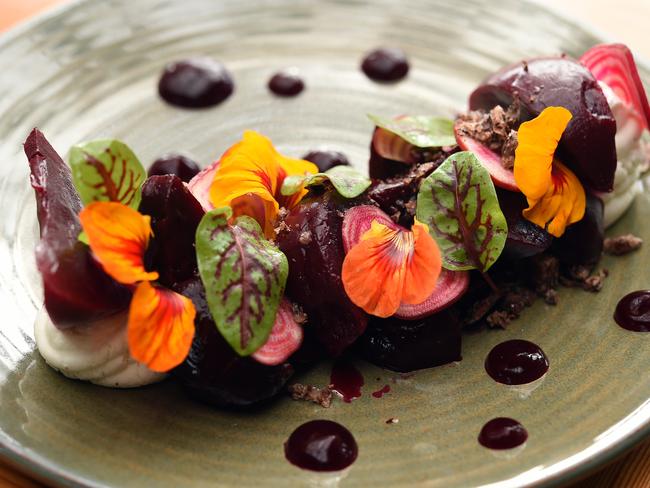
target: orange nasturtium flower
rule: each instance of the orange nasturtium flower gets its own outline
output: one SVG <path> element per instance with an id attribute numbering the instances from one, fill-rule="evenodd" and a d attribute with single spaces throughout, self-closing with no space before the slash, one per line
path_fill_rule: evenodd
<path id="1" fill-rule="evenodd" d="M 517 185 L 527 198 L 528 206 L 523 212 L 525 218 L 543 228 L 556 237 L 562 236 L 567 226 L 582 219 L 585 211 L 586 199 L 584 188 L 574 173 L 554 157 L 561 137 L 572 117 L 571 113 L 563 107 L 546 107 L 539 116 L 532 120 L 522 123 L 518 131 L 518 146 L 515 153 L 514 176 Z"/>
<path id="2" fill-rule="evenodd" d="M 242 140 L 231 147 L 222 156 L 210 188 L 210 201 L 215 208 L 230 206 L 233 211 L 233 219 L 244 214 L 256 219 L 263 229 L 267 238 L 274 237 L 274 224 L 280 208 L 290 209 L 297 205 L 307 192 L 304 188 L 291 196 L 281 195 L 281 187 L 286 176 L 295 175 L 314 174 L 318 172 L 317 166 L 310 162 L 286 157 L 278 153 L 269 139 L 253 131 L 245 131 Z"/>
<path id="3" fill-rule="evenodd" d="M 434 289 L 441 271 L 441 255 L 437 244 L 429 233 L 426 225 L 416 221 L 411 230 L 392 228 L 375 220 L 371 223 L 371 228 L 362 235 L 359 243 L 350 249 L 344 260 L 342 272 L 342 279 L 346 293 L 351 301 L 368 313 L 380 317 L 389 317 L 397 311 L 401 303 L 414 304 L 422 303 L 430 296 Z"/>
<path id="4" fill-rule="evenodd" d="M 108 274 L 121 284 L 136 285 L 130 306 L 127 328 L 127 338 L 131 356 L 154 371 L 165 372 L 180 364 L 188 354 L 195 331 L 194 323 L 195 307 L 189 298 L 152 283 L 160 275 L 155 271 L 147 271 L 143 262 L 152 232 L 149 217 L 119 202 L 94 202 L 85 207 L 80 213 L 79 217 L 93 254 Z"/>

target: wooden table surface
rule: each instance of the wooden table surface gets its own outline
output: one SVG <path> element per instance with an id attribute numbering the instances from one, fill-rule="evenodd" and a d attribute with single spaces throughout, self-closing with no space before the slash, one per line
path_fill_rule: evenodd
<path id="1" fill-rule="evenodd" d="M 560 11 L 581 19 L 618 40 L 627 44 L 639 55 L 650 61 L 650 44 L 647 33 L 650 16 L 650 0 L 545 0 L 538 3 L 547 4 Z M 650 438 L 640 445 L 631 450 L 587 478 L 570 486 L 570 488 L 650 488 Z M 66 0 L 0 0 L 0 32 L 33 14 Z M 0 488 L 36 488 L 45 486 L 21 473 L 0 460 Z"/>

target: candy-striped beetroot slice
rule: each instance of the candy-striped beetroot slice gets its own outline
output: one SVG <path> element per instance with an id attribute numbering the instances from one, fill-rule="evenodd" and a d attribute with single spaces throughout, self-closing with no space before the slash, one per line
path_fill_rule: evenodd
<path id="1" fill-rule="evenodd" d="M 387 214 L 377 207 L 369 205 L 361 205 L 353 207 L 346 211 L 343 222 L 342 227 L 343 246 L 346 253 L 355 245 L 360 241 L 362 235 L 371 228 L 372 222 L 376 221 L 393 229 L 397 229 L 401 227 L 394 223 Z"/>
<path id="2" fill-rule="evenodd" d="M 642 118 L 645 129 L 650 128 L 650 106 L 632 54 L 628 47 L 623 44 L 602 44 L 593 47 L 584 53 L 579 61 L 590 70 L 597 80 L 608 85 L 623 102 L 634 108 Z"/>
<path id="3" fill-rule="evenodd" d="M 458 300 L 467 290 L 470 282 L 469 273 L 465 271 L 450 271 L 443 268 L 437 282 L 436 287 L 431 295 L 423 302 L 419 304 L 410 304 L 402 303 L 395 314 L 395 317 L 408 320 L 417 320 L 423 318 L 450 306 Z"/>
<path id="4" fill-rule="evenodd" d="M 191 193 L 199 202 L 206 212 L 215 209 L 210 200 L 210 187 L 219 165 L 219 159 L 209 166 L 205 168 L 192 178 L 187 185 Z"/>
<path id="5" fill-rule="evenodd" d="M 303 330 L 301 325 L 296 322 L 293 313 L 292 305 L 285 297 L 280 304 L 272 330 L 266 343 L 252 355 L 254 359 L 263 364 L 270 366 L 274 366 L 284 363 L 301 345 L 303 338 Z"/>
<path id="6" fill-rule="evenodd" d="M 375 151 L 383 158 L 404 163 L 410 165 L 416 162 L 412 151 L 413 147 L 410 143 L 399 136 L 385 129 L 377 127 L 373 133 L 372 142 Z"/>
<path id="7" fill-rule="evenodd" d="M 487 169 L 495 185 L 501 188 L 511 191 L 520 191 L 515 181 L 513 171 L 503 167 L 500 156 L 489 148 L 467 135 L 460 133 L 457 124 L 454 128 L 456 139 L 461 149 L 467 151 L 474 153 L 483 166 Z"/>
<path id="8" fill-rule="evenodd" d="M 443 269 L 433 292 L 424 302 L 415 305 L 402 303 L 395 316 L 402 319 L 415 320 L 426 317 L 455 303 L 467 290 L 469 283 L 469 274 L 464 271 L 452 271 Z M 352 207 L 346 211 L 344 218 L 342 229 L 344 249 L 346 253 L 360 241 L 361 237 L 371 226 L 374 220 L 391 228 L 405 230 L 393 222 L 383 211 L 376 207 L 367 205 Z"/>

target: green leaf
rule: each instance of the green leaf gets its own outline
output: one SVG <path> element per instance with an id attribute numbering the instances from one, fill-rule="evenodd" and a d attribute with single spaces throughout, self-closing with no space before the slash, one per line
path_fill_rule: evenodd
<path id="1" fill-rule="evenodd" d="M 238 218 L 234 224 L 229 224 L 230 209 L 215 209 L 204 215 L 196 231 L 196 250 L 199 273 L 205 287 L 208 306 L 218 330 L 235 351 L 242 356 L 250 355 L 265 344 L 271 331 L 284 290 L 288 273 L 288 261 L 282 252 L 264 237 L 260 226 L 254 219 L 244 216 Z"/>
<path id="2" fill-rule="evenodd" d="M 454 134 L 453 127 L 453 121 L 445 118 L 421 115 L 419 116 L 409 116 L 396 119 L 368 114 L 368 117 L 376 126 L 386 130 L 400 137 L 416 147 L 425 148 L 434 147 L 453 146 L 457 144 Z"/>
<path id="3" fill-rule="evenodd" d="M 98 201 L 111 201 L 120 202 L 133 208 L 137 209 L 141 198 L 141 186 L 146 178 L 146 173 L 143 167 L 135 155 L 128 146 L 118 140 L 96 140 L 73 146 L 70 151 L 70 164 L 72 172 L 73 182 L 79 194 L 84 205 Z"/>
<path id="4" fill-rule="evenodd" d="M 329 181 L 341 196 L 349 199 L 354 198 L 362 194 L 371 184 L 371 180 L 367 177 L 363 175 L 352 167 L 340 165 L 334 167 L 323 173 L 319 173 L 305 176 L 299 175 L 293 175 L 285 178 L 281 189 L 281 194 L 287 196 L 294 194 L 299 191 L 302 187 L 321 185 Z"/>
<path id="5" fill-rule="evenodd" d="M 478 269 L 483 272 L 487 271 L 500 255 L 504 247 L 508 231 L 506 220 L 500 208 L 495 189 L 488 172 L 472 152 L 459 152 L 451 156 L 438 168 L 422 182 L 417 199 L 417 219 L 429 226 L 430 234 L 435 238 L 441 249 L 444 267 L 451 270 Z"/>
<path id="6" fill-rule="evenodd" d="M 84 230 L 81 230 L 78 237 L 78 241 L 82 242 L 84 244 L 89 245 L 89 240 L 87 235 Z"/>

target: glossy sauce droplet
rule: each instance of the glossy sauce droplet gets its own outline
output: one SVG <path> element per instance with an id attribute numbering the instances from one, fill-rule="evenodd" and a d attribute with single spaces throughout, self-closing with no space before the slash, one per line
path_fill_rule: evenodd
<path id="1" fill-rule="evenodd" d="M 330 378 L 330 384 L 332 389 L 341 395 L 344 401 L 348 403 L 361 396 L 361 389 L 364 384 L 364 379 L 362 374 L 350 363 L 346 361 L 339 361 L 333 365 Z"/>
<path id="2" fill-rule="evenodd" d="M 182 181 L 187 182 L 200 171 L 200 169 L 196 162 L 184 155 L 175 153 L 170 153 L 162 156 L 153 162 L 148 171 L 148 176 L 162 175 L 166 175 L 170 174 L 178 176 Z"/>
<path id="3" fill-rule="evenodd" d="M 304 155 L 302 159 L 312 162 L 318 167 L 320 172 L 325 172 L 333 167 L 342 165 L 349 166 L 350 163 L 347 157 L 341 152 L 328 150 L 315 150 Z"/>
<path id="4" fill-rule="evenodd" d="M 618 325 L 625 329 L 637 332 L 650 332 L 650 290 L 644 290 L 631 293 L 625 296 L 618 302 L 614 315 L 614 319 Z"/>
<path id="5" fill-rule="evenodd" d="M 275 74 L 271 77 L 268 83 L 268 87 L 270 91 L 279 96 L 289 97 L 296 96 L 304 90 L 305 85 L 302 79 L 300 78 L 295 70 L 285 70 L 287 71 L 282 71 Z"/>
<path id="6" fill-rule="evenodd" d="M 395 48 L 379 48 L 368 53 L 364 58 L 361 65 L 363 72 L 371 79 L 375 81 L 391 82 L 400 80 L 406 76 L 409 70 L 409 64 L 406 55 L 401 49 Z"/>
<path id="7" fill-rule="evenodd" d="M 209 58 L 193 58 L 185 60 L 169 63 L 164 69 L 158 84 L 159 94 L 169 104 L 187 108 L 200 108 L 212 106 L 222 102 L 231 95 L 234 89 L 234 84 L 230 74 L 221 63 Z"/>
<path id="8" fill-rule="evenodd" d="M 313 420 L 303 424 L 296 429 L 285 443 L 285 456 L 288 461 L 300 468 L 315 471 L 338 471 L 346 468 L 356 460 L 358 453 L 357 444 L 351 432 L 338 423 L 327 420 Z"/>
<path id="9" fill-rule="evenodd" d="M 497 450 L 511 449 L 521 445 L 528 439 L 528 433 L 521 423 L 513 419 L 509 418 L 500 417 L 491 420 L 484 425 L 479 434 L 478 441 L 484 447 Z"/>
<path id="10" fill-rule="evenodd" d="M 376 398 L 382 398 L 384 394 L 389 393 L 391 389 L 389 385 L 384 385 L 382 388 L 372 393 L 372 396 Z"/>
<path id="11" fill-rule="evenodd" d="M 523 385 L 539 379 L 548 371 L 549 363 L 547 357 L 540 347 L 531 342 L 523 340 L 509 340 L 495 346 L 488 355 L 485 361 L 485 368 L 488 374 L 497 382 L 509 385 Z"/>

